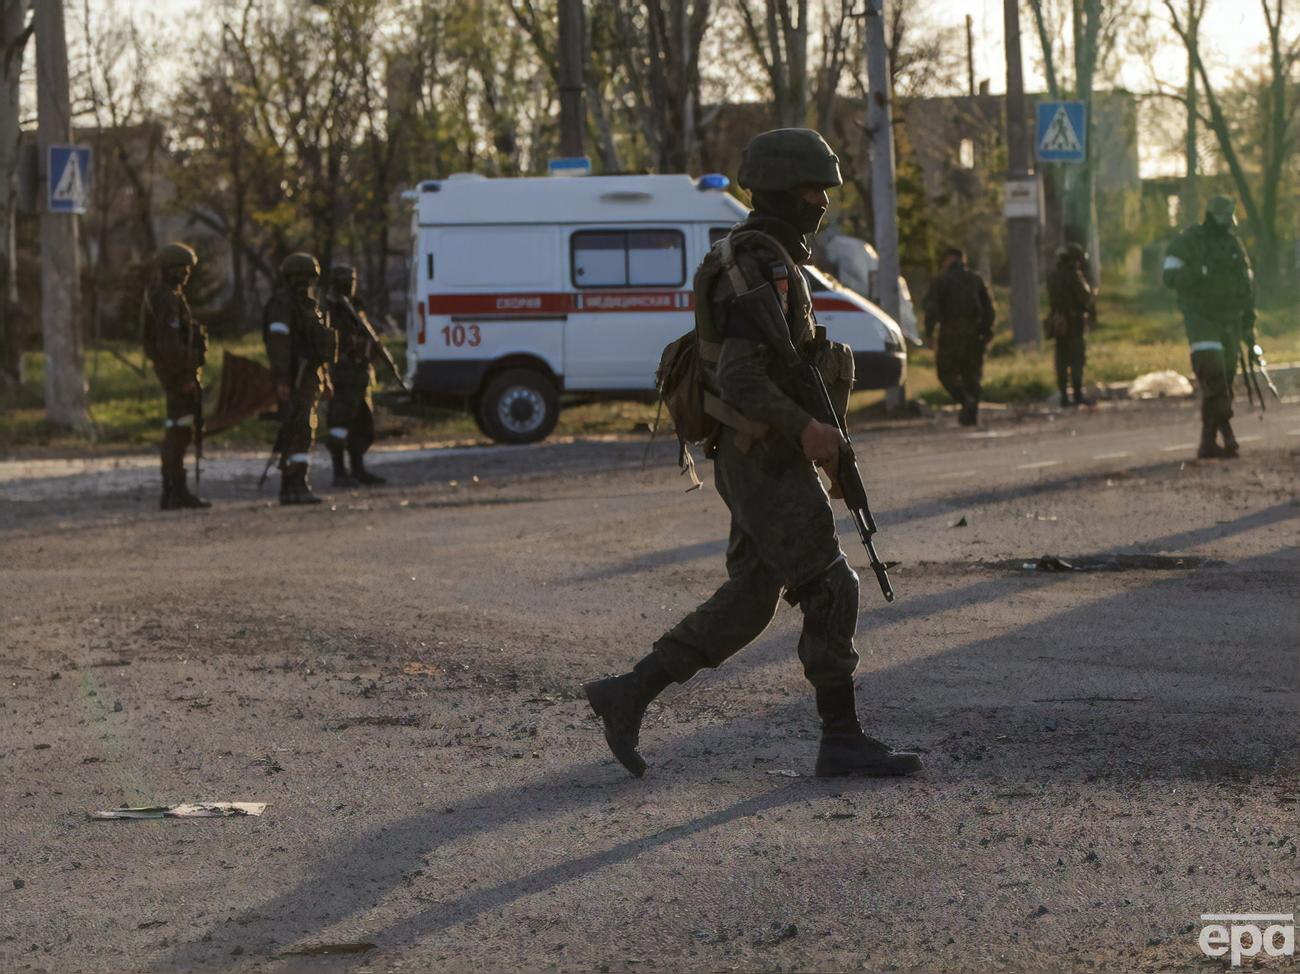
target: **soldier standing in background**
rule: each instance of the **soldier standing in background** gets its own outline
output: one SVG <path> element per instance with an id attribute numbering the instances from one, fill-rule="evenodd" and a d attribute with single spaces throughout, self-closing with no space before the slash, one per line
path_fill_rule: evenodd
<path id="1" fill-rule="evenodd" d="M 791 397 L 785 368 L 771 346 L 771 335 L 747 300 L 764 300 L 807 362 L 816 362 L 841 390 L 836 408 L 843 412 L 852 384 L 852 356 L 847 347 L 817 339 L 808 287 L 799 265 L 812 261 L 807 237 L 815 232 L 828 205 L 826 190 L 842 184 L 837 158 L 819 134 L 808 129 L 780 129 L 756 136 L 745 149 L 738 182 L 752 193 L 754 212 L 714 248 L 696 275 L 697 341 L 701 342 L 706 411 L 720 422 L 708 451 L 714 462 L 716 488 L 731 513 L 726 582 L 706 601 L 665 634 L 629 673 L 585 684 L 587 699 L 602 721 L 609 749 L 628 771 L 640 778 L 647 765 L 637 750 L 641 722 L 648 704 L 673 682 L 684 683 L 702 668 L 716 667 L 757 638 L 770 623 L 782 598 L 799 606 L 805 619 L 797 653 L 812 687 L 823 729 L 815 771 L 818 776 L 911 774 L 922 766 L 916 753 L 897 752 L 863 732 L 856 709 L 853 675 L 859 658 L 853 643 L 858 614 L 859 582 L 838 542 L 834 515 L 814 464 L 834 465 L 842 440 L 837 428 L 814 419 Z M 718 269 L 728 265 L 743 278 L 744 292 Z"/>
<path id="2" fill-rule="evenodd" d="M 164 390 L 166 415 L 160 452 L 162 477 L 161 510 L 208 508 L 210 504 L 193 494 L 187 486 L 184 459 L 197 427 L 201 430 L 202 416 L 201 368 L 204 364 L 208 341 L 206 330 L 194 320 L 183 290 L 198 260 L 195 252 L 185 244 L 171 242 L 157 253 L 158 281 L 146 291 L 141 310 L 141 329 L 144 352 L 151 362 Z"/>
<path id="3" fill-rule="evenodd" d="M 356 295 L 356 270 L 351 265 L 334 265 L 330 272 L 330 290 L 326 300 L 330 324 L 339 335 L 338 363 L 332 369 L 333 394 L 327 410 L 328 436 L 326 442 L 333 464 L 333 486 L 340 487 L 383 485 L 387 480 L 367 470 L 363 457 L 374 442 L 373 400 L 371 390 L 376 378 L 372 362 L 377 351 L 372 330 L 360 319 L 364 312 Z M 350 474 L 345 463 L 345 451 L 351 463 Z"/>
<path id="4" fill-rule="evenodd" d="M 1092 404 L 1083 395 L 1083 372 L 1086 356 L 1086 331 L 1095 317 L 1095 293 L 1087 275 L 1085 250 L 1075 242 L 1061 248 L 1057 254 L 1057 263 L 1049 274 L 1047 283 L 1050 309 L 1051 336 L 1055 344 L 1055 368 L 1061 408 Z M 1070 387 L 1073 391 L 1073 401 L 1067 391 Z"/>
<path id="5" fill-rule="evenodd" d="M 320 276 L 319 264 L 311 254 L 295 253 L 284 259 L 280 268 L 282 280 L 264 309 L 263 334 L 280 410 L 281 428 L 277 440 L 281 474 L 280 504 L 319 504 L 321 500 L 310 491 L 308 475 L 317 422 L 316 409 L 320 397 L 329 387 L 329 368 L 337 359 L 337 335 L 329 326 L 317 303 L 314 288 Z"/>
<path id="6" fill-rule="evenodd" d="M 1192 366 L 1202 393 L 1202 427 L 1198 458 L 1237 458 L 1240 449 L 1231 427 L 1233 386 L 1240 344 L 1244 341 L 1253 360 L 1255 354 L 1255 311 L 1253 274 L 1247 252 L 1235 232 L 1235 201 L 1229 196 L 1215 196 L 1209 201 L 1205 221 L 1182 232 L 1170 246 L 1162 268 L 1165 285 L 1176 289 L 1190 347 Z"/>
<path id="7" fill-rule="evenodd" d="M 925 339 L 930 345 L 936 325 L 939 330 L 936 358 L 936 369 L 940 383 L 961 409 L 958 422 L 970 427 L 977 424 L 984 354 L 993 334 L 995 310 L 987 285 L 979 274 L 967 268 L 963 251 L 952 246 L 945 253 L 941 272 L 931 284 L 925 300 Z"/>

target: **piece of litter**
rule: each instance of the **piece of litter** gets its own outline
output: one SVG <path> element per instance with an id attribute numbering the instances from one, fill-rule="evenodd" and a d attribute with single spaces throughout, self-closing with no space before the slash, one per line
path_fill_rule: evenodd
<path id="1" fill-rule="evenodd" d="M 1073 564 L 1054 555 L 1042 555 L 1034 567 L 1038 570 L 1053 572 L 1069 572 L 1078 570 Z"/>
<path id="2" fill-rule="evenodd" d="M 440 668 L 435 667 L 417 660 L 409 662 L 403 666 L 403 673 L 407 675 L 418 676 L 439 676 L 444 675 L 444 671 Z"/>
<path id="3" fill-rule="evenodd" d="M 234 802 L 196 802 L 164 806 L 148 806 L 122 807 L 104 811 L 89 812 L 88 816 L 95 820 L 231 817 L 244 816 L 261 816 L 268 803 Z"/>
<path id="4" fill-rule="evenodd" d="M 963 528 L 968 526 L 968 519 L 963 515 L 960 519 L 948 526 L 951 528 Z"/>
<path id="5" fill-rule="evenodd" d="M 309 945 L 284 951 L 280 956 L 319 956 L 339 954 L 353 954 L 360 953 L 375 949 L 376 944 L 368 942 L 356 942 L 352 943 L 326 944 Z"/>
<path id="6" fill-rule="evenodd" d="M 799 773 L 793 770 L 787 769 L 779 769 L 775 770 L 768 770 L 766 773 L 770 775 L 780 776 L 794 778 L 800 777 Z"/>

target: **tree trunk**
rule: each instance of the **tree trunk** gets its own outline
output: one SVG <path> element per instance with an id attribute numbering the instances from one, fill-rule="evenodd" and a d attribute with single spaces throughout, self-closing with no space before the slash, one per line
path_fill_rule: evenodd
<path id="1" fill-rule="evenodd" d="M 42 320 L 45 358 L 44 390 L 46 418 L 55 425 L 87 433 L 94 432 L 88 415 L 80 308 L 80 283 L 77 215 L 42 211 L 40 222 Z M 47 165 L 49 145 L 71 143 L 71 131 L 66 34 L 62 1 L 44 0 L 35 6 L 38 89 L 38 141 L 42 167 Z M 57 178 L 57 174 L 46 172 L 46 181 Z"/>
<path id="2" fill-rule="evenodd" d="M 18 382 L 23 339 L 17 305 L 15 218 L 20 135 L 19 104 L 20 80 L 27 38 L 26 19 L 29 6 L 28 0 L 0 0 L 0 384 Z"/>
<path id="3" fill-rule="evenodd" d="M 1194 225 L 1200 218 L 1199 186 L 1197 141 L 1199 124 L 1195 62 L 1195 49 L 1198 44 L 1199 22 L 1198 0 L 1188 0 L 1188 41 L 1187 78 L 1185 92 L 1186 123 L 1185 142 L 1185 172 L 1179 209 L 1179 222 L 1185 228 Z"/>

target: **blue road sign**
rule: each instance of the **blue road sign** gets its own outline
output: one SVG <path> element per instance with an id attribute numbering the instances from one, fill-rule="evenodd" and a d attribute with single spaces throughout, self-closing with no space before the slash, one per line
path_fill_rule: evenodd
<path id="1" fill-rule="evenodd" d="M 1082 102 L 1038 102 L 1036 118 L 1036 143 L 1038 160 L 1044 162 L 1084 162 L 1087 157 L 1087 127 L 1086 105 Z"/>
<path id="2" fill-rule="evenodd" d="M 90 183 L 92 149 L 88 146 L 50 145 L 48 160 L 48 191 L 47 204 L 49 212 L 78 214 L 86 212 Z"/>
<path id="3" fill-rule="evenodd" d="M 559 176 L 591 175 L 591 163 L 589 158 L 585 156 L 580 157 L 561 157 L 550 160 L 548 166 L 549 175 Z"/>

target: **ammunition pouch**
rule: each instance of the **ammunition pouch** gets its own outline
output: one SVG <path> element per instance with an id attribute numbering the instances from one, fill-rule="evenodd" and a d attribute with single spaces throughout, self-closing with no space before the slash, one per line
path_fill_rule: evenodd
<path id="1" fill-rule="evenodd" d="M 303 332 L 305 358 L 315 367 L 334 364 L 338 357 L 338 333 L 319 317 L 314 317 L 306 322 Z"/>

